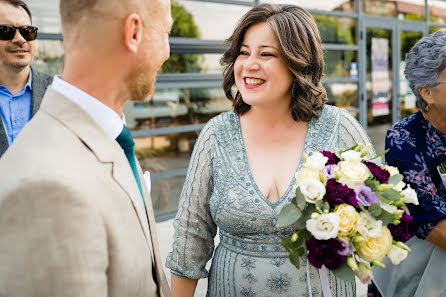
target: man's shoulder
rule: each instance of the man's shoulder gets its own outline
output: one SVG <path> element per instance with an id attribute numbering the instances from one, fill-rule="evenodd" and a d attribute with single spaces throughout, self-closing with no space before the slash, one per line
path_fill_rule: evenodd
<path id="1" fill-rule="evenodd" d="M 45 73 L 44 72 L 40 72 L 34 69 L 32 69 L 32 76 L 33 82 L 37 82 L 36 83 L 45 85 L 45 87 L 51 84 L 53 80 L 53 76 Z"/>

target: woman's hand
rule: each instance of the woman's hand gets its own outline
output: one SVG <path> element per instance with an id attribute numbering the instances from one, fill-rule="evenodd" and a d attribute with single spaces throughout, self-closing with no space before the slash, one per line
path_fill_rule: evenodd
<path id="1" fill-rule="evenodd" d="M 193 297 L 196 287 L 198 281 L 199 280 L 180 277 L 178 277 L 172 274 L 171 277 L 171 293 L 172 297 Z"/>
<path id="2" fill-rule="evenodd" d="M 442 219 L 444 220 L 439 221 L 435 228 L 434 228 L 426 238 L 426 240 L 435 246 L 436 246 L 446 251 L 446 219 Z"/>

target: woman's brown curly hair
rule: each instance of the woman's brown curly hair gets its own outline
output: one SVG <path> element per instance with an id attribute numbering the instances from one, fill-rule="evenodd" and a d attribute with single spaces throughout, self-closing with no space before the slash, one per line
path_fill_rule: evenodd
<path id="1" fill-rule="evenodd" d="M 291 105 L 293 119 L 297 121 L 309 121 L 313 116 L 318 117 L 323 106 L 327 100 L 326 92 L 321 83 L 324 69 L 324 58 L 319 30 L 312 16 L 304 9 L 296 5 L 282 4 L 263 4 L 253 8 L 242 17 L 231 36 L 225 41 L 230 45 L 219 62 L 224 68 L 223 88 L 227 98 L 231 100 L 235 111 L 241 115 L 249 110 L 251 106 L 244 102 L 238 90 L 234 96 L 233 89 L 235 85 L 234 64 L 239 55 L 240 49 L 246 30 L 253 25 L 265 22 L 272 28 L 279 41 L 281 54 L 294 78 L 294 82 L 291 89 L 292 94 Z"/>

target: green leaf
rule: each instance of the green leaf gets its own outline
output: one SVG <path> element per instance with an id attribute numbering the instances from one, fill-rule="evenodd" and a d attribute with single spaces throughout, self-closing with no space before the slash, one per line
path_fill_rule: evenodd
<path id="1" fill-rule="evenodd" d="M 291 199 L 291 204 L 293 204 L 297 206 L 297 204 L 296 197 L 293 197 L 292 201 Z"/>
<path id="2" fill-rule="evenodd" d="M 370 178 L 368 179 L 364 182 L 366 186 L 368 186 L 372 191 L 376 191 L 377 188 L 379 184 L 379 182 Z"/>
<path id="3" fill-rule="evenodd" d="M 306 227 L 306 221 L 308 221 L 313 213 L 316 212 L 314 204 L 308 204 L 304 211 L 302 216 L 296 222 L 296 228 L 300 230 L 301 229 L 305 229 Z"/>
<path id="4" fill-rule="evenodd" d="M 373 204 L 368 207 L 369 214 L 370 213 L 372 216 L 377 217 L 382 214 L 382 208 L 376 203 Z"/>
<path id="5" fill-rule="evenodd" d="M 402 208 L 409 216 L 410 214 L 410 212 L 407 206 L 403 206 Z"/>
<path id="6" fill-rule="evenodd" d="M 347 282 L 354 282 L 355 280 L 355 276 L 353 271 L 345 262 L 341 267 L 341 268 L 332 271 L 335 276 Z"/>
<path id="7" fill-rule="evenodd" d="M 390 149 L 388 149 L 386 150 L 373 158 L 369 159 L 369 161 L 379 158 L 388 152 Z"/>
<path id="8" fill-rule="evenodd" d="M 322 209 L 325 213 L 325 211 L 329 211 L 330 209 L 330 204 L 326 201 L 324 201 L 323 208 Z"/>
<path id="9" fill-rule="evenodd" d="M 305 208 L 306 202 L 305 198 L 300 189 L 300 187 L 299 186 L 296 190 L 296 204 L 299 208 L 299 209 L 303 210 Z"/>
<path id="10" fill-rule="evenodd" d="M 290 252 L 293 250 L 294 246 L 291 240 L 288 238 L 281 236 L 280 237 L 280 238 L 282 242 L 282 244 L 287 251 Z"/>
<path id="11" fill-rule="evenodd" d="M 388 181 L 388 183 L 395 185 L 399 184 L 403 179 L 403 175 L 399 174 L 397 174 L 392 176 L 391 176 Z"/>
<path id="12" fill-rule="evenodd" d="M 381 195 L 386 199 L 390 201 L 399 201 L 401 198 L 401 196 L 399 192 L 394 189 L 388 189 L 382 192 L 381 191 Z"/>
<path id="13" fill-rule="evenodd" d="M 382 209 L 382 211 L 380 215 L 375 218 L 382 221 L 384 226 L 386 226 L 392 222 L 394 218 L 394 215 Z"/>
<path id="14" fill-rule="evenodd" d="M 302 211 L 298 209 L 295 205 L 291 204 L 288 204 L 284 206 L 279 214 L 278 219 L 276 225 L 276 227 L 283 227 L 291 225 L 297 221 L 302 215 Z"/>
<path id="15" fill-rule="evenodd" d="M 300 259 L 299 252 L 296 250 L 292 251 L 291 251 L 289 255 L 290 262 L 298 269 L 300 268 Z"/>
<path id="16" fill-rule="evenodd" d="M 317 208 L 320 208 L 322 210 L 324 204 L 324 200 L 317 200 L 315 205 L 317 210 Z"/>

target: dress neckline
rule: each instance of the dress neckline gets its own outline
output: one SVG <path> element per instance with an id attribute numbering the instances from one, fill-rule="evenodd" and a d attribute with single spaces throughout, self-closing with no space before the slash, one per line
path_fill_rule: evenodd
<path id="1" fill-rule="evenodd" d="M 295 175 L 300 169 L 302 165 L 303 157 L 307 150 L 308 144 L 308 139 L 310 134 L 309 132 L 312 128 L 314 124 L 314 117 L 309 121 L 308 126 L 306 133 L 304 145 L 301 156 L 289 185 L 285 191 L 279 199 L 275 202 L 270 201 L 263 193 L 258 186 L 252 174 L 251 169 L 249 165 L 244 140 L 242 135 L 239 115 L 233 111 L 232 111 L 235 115 L 237 126 L 237 132 L 240 139 L 241 146 L 243 157 L 244 164 L 245 167 L 251 182 L 257 193 L 261 198 L 263 200 L 274 209 L 278 205 L 287 197 L 289 193 L 292 189 L 295 182 Z"/>

